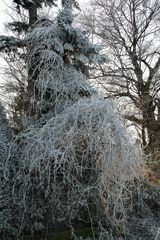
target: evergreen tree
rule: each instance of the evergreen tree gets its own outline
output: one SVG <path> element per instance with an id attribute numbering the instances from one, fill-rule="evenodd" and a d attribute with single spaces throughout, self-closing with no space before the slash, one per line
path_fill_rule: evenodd
<path id="1" fill-rule="evenodd" d="M 77 9 L 79 5 L 75 2 L 65 1 L 62 4 L 63 7 L 56 20 L 56 22 L 47 20 L 41 23 L 41 19 L 35 29 L 30 33 L 26 39 L 28 42 L 29 51 L 27 65 L 28 63 L 29 81 L 29 88 L 34 90 L 31 98 L 37 113 L 39 115 L 46 113 L 51 109 L 55 112 L 60 112 L 67 106 L 72 104 L 82 97 L 88 97 L 91 95 L 90 88 L 83 75 L 87 75 L 89 69 L 88 65 L 96 61 L 104 61 L 104 57 L 99 55 L 98 56 L 97 46 L 90 43 L 84 33 L 72 26 L 74 16 L 72 12 L 73 4 Z M 80 80 L 82 84 L 78 84 Z"/>

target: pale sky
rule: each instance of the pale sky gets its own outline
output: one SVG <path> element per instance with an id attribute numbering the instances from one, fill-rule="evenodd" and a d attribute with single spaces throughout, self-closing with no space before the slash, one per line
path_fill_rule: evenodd
<path id="1" fill-rule="evenodd" d="M 7 17 L 7 7 L 6 4 L 7 4 L 10 4 L 11 0 L 6 0 L 2 1 L 4 0 L 0 0 L 0 34 L 4 34 L 4 25 L 6 21 Z M 5 3 L 6 1 L 6 3 L 5 5 Z"/>

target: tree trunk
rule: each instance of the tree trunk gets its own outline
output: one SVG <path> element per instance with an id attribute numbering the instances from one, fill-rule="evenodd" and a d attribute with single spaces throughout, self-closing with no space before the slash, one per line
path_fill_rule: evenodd
<path id="1" fill-rule="evenodd" d="M 33 4 L 30 6 L 28 10 L 29 14 L 29 26 L 31 27 L 37 20 L 37 4 L 36 0 L 33 0 Z"/>
<path id="2" fill-rule="evenodd" d="M 158 118 L 156 118 L 155 111 L 156 106 L 154 104 L 152 96 L 145 92 L 142 96 L 141 99 L 141 107 L 143 119 L 142 135 L 144 148 L 145 154 L 148 155 L 147 163 L 149 167 L 154 173 L 157 178 L 160 178 L 160 119 Z M 147 134 L 145 133 L 144 135 L 144 129 L 146 129 Z M 148 143 L 147 145 L 146 147 L 146 143 Z"/>
<path id="3" fill-rule="evenodd" d="M 149 156 L 148 157 L 147 163 L 148 167 L 152 170 L 156 178 L 158 178 L 160 181 L 160 128 L 158 131 L 150 133 L 150 131 L 148 131 L 150 136 L 150 141 L 146 148 L 145 149 L 145 154 Z"/>

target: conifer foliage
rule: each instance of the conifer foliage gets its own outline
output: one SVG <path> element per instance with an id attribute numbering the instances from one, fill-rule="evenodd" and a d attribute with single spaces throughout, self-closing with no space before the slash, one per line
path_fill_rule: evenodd
<path id="1" fill-rule="evenodd" d="M 120 210 L 123 216 L 125 210 L 124 191 L 127 199 L 126 190 L 130 181 L 136 177 L 138 166 L 138 157 L 129 142 L 117 113 L 113 108 L 112 103 L 103 99 L 91 86 L 86 80 L 89 73 L 89 66 L 105 60 L 103 56 L 99 54 L 98 47 L 90 43 L 84 33 L 77 28 L 73 27 L 73 9 L 79 5 L 73 0 L 63 0 L 62 9 L 55 20 L 41 20 L 37 22 L 34 28 L 25 38 L 28 47 L 27 60 L 27 65 L 29 76 L 28 88 L 32 88 L 31 103 L 34 107 L 36 120 L 27 130 L 18 134 L 16 138 L 18 155 L 16 159 L 16 172 L 13 178 L 14 186 L 12 190 L 12 195 L 16 216 L 16 227 L 14 223 L 15 234 L 19 237 L 26 232 L 30 232 L 55 230 L 57 226 L 69 226 L 73 230 L 76 224 L 85 223 L 91 227 L 93 236 L 98 229 L 97 239 L 101 239 L 105 234 L 108 217 L 115 219 Z M 9 173 L 13 172 L 8 159 L 7 164 Z"/>
<path id="2" fill-rule="evenodd" d="M 18 5 L 23 7 L 27 9 L 31 6 L 35 4 L 38 6 L 36 7 L 42 7 L 42 5 L 43 3 L 50 6 L 55 5 L 55 1 L 53 0 L 13 0 L 13 2 L 14 2 Z"/>

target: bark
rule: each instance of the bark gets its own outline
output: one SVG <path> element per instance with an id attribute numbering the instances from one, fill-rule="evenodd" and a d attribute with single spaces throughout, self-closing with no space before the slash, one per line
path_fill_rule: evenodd
<path id="1" fill-rule="evenodd" d="M 34 24 L 37 20 L 38 19 L 37 10 L 37 3 L 36 2 L 38 1 L 34 0 L 34 4 L 30 6 L 28 10 L 29 16 L 29 25 L 30 27 L 34 25 Z"/>

